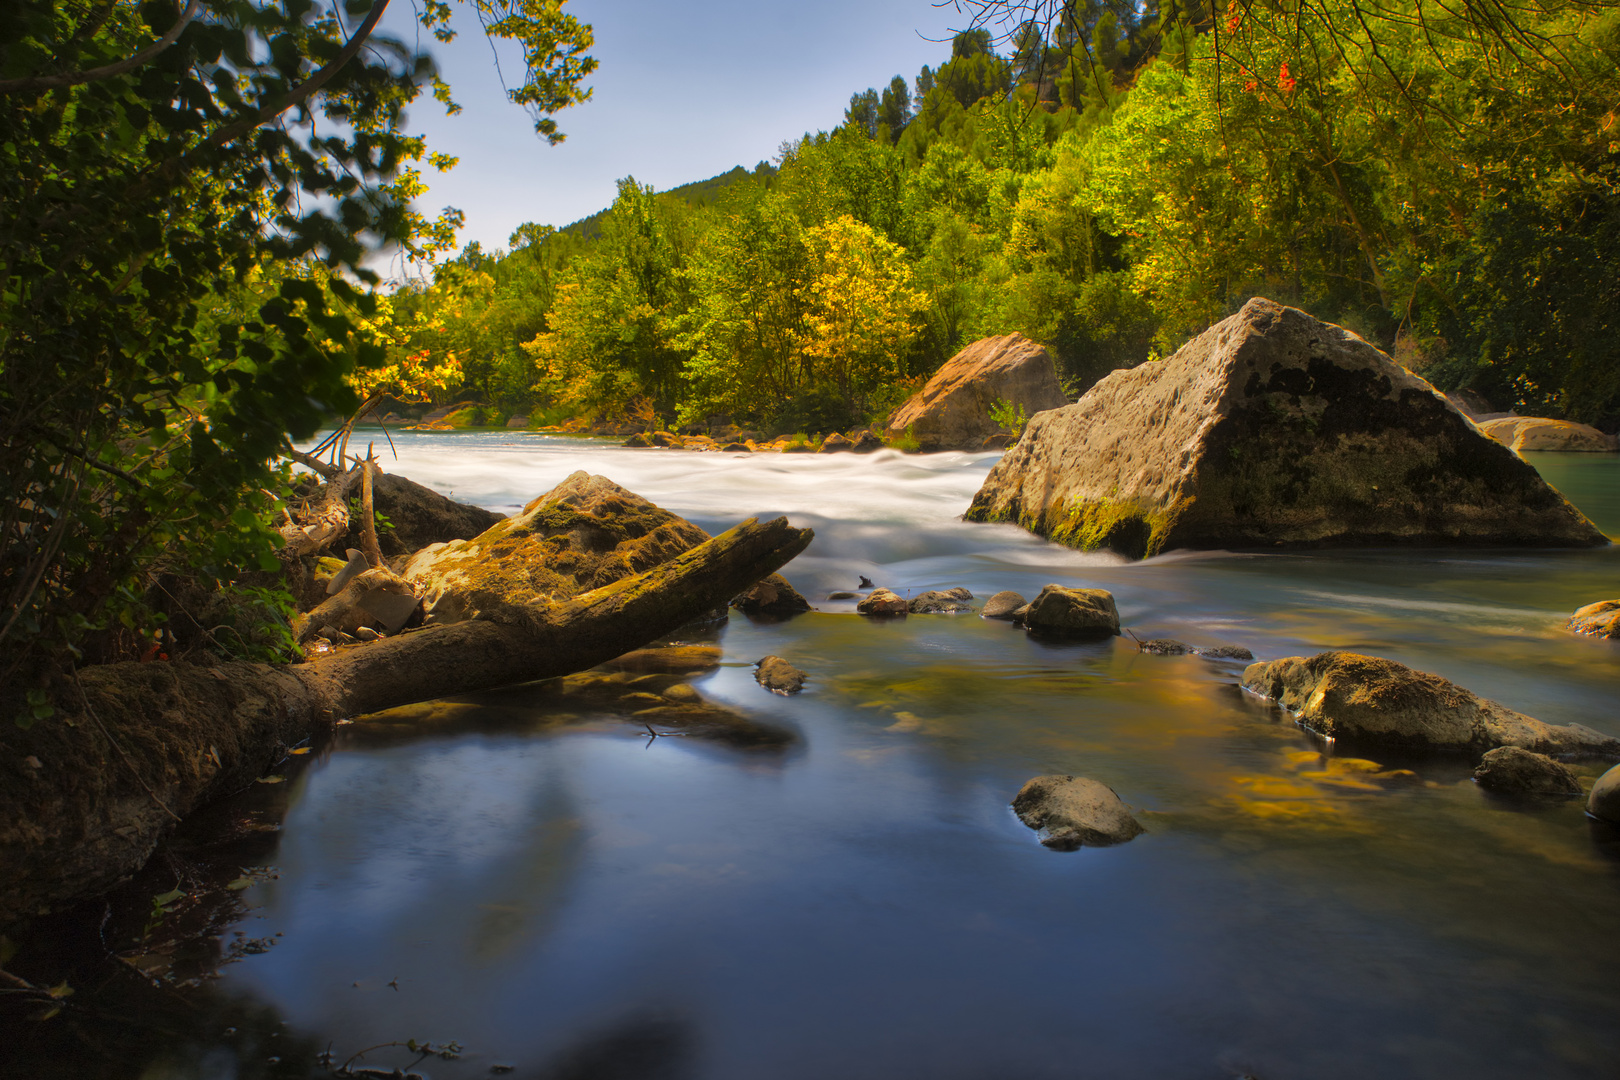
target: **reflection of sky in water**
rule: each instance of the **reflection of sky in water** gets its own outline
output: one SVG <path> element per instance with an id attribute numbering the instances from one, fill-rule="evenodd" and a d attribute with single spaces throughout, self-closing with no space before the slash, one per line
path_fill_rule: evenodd
<path id="1" fill-rule="evenodd" d="M 474 1052 L 465 1062 L 433 1063 L 433 1077 L 486 1076 L 489 1061 L 517 1061 L 529 1075 L 747 1077 L 1597 1076 L 1620 1059 L 1618 865 L 1601 853 L 1577 804 L 1514 806 L 1481 794 L 1462 759 L 1405 760 L 1359 751 L 1331 755 L 1232 686 L 1241 665 L 1140 655 L 1128 641 L 1054 645 L 970 616 L 868 622 L 823 602 L 824 611 L 772 626 L 735 618 L 720 634 L 727 665 L 696 684 L 704 695 L 799 736 L 786 754 L 744 754 L 677 737 L 646 745 L 630 725 L 530 734 L 511 724 L 492 734 L 441 720 L 416 741 L 346 741 L 305 776 L 281 838 L 279 880 L 255 888 L 253 932 L 285 931 L 278 948 L 228 969 L 226 986 L 267 997 L 297 1029 L 344 1047 L 408 1037 L 460 1040 Z M 1136 565 L 1051 547 L 1015 531 L 956 521 L 992 460 L 984 455 L 758 458 L 640 452 L 499 435 L 404 437 L 398 471 L 493 506 L 514 507 L 583 466 L 715 529 L 754 512 L 785 512 L 818 528 L 818 541 L 787 573 L 813 600 L 866 574 L 898 588 L 1036 589 L 1047 581 L 1107 586 L 1139 635 L 1247 645 L 1263 658 L 1347 646 L 1431 669 L 1536 717 L 1619 733 L 1615 646 L 1562 635 L 1557 625 L 1575 605 L 1615 592 L 1615 552 L 1357 552 L 1171 556 Z M 1103 779 L 1137 809 L 1150 832 L 1125 847 L 1060 855 L 1042 850 L 1005 807 L 1025 778 L 1054 770 Z M 773 652 L 811 673 L 806 693 L 787 700 L 760 691 L 747 664 Z M 1574 501 L 1620 489 L 1615 461 L 1580 465 Z"/>

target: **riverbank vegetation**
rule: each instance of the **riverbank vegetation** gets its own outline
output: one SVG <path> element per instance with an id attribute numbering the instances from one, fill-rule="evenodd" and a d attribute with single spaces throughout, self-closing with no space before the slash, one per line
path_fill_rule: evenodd
<path id="1" fill-rule="evenodd" d="M 410 347 L 459 359 L 467 378 L 441 399 L 478 398 L 505 415 L 613 419 L 639 413 L 670 427 L 720 413 L 772 434 L 841 429 L 881 418 L 965 342 L 1016 330 L 1049 346 L 1072 393 L 1113 369 L 1167 353 L 1257 293 L 1349 326 L 1446 388 L 1471 387 L 1499 406 L 1615 427 L 1620 421 L 1620 292 L 1602 268 L 1620 247 L 1620 17 L 1607 5 L 1541 2 L 1483 9 L 1341 0 L 1289 5 L 1089 3 L 974 6 L 980 25 L 958 35 L 941 65 L 853 95 L 841 127 L 784 143 L 774 164 L 714 178 L 694 200 L 625 179 L 613 206 L 582 229 L 522 228 L 504 253 L 471 246 L 395 294 L 396 309 L 435 327 L 410 336 Z"/>

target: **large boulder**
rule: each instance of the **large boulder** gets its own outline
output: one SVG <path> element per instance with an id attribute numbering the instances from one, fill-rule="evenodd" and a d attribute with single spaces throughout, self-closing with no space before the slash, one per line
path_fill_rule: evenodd
<path id="1" fill-rule="evenodd" d="M 1620 447 L 1616 438 L 1588 425 L 1546 418 L 1514 416 L 1476 422 L 1480 431 L 1515 451 L 1611 452 Z"/>
<path id="2" fill-rule="evenodd" d="M 601 477 L 578 470 L 552 490 L 532 501 L 518 515 L 502 520 L 476 538 L 432 545 L 413 555 L 400 574 L 415 585 L 433 622 L 452 622 L 474 617 L 484 607 L 544 600 L 560 600 L 601 587 L 659 565 L 710 539 L 705 530 Z"/>
<path id="3" fill-rule="evenodd" d="M 1067 775 L 1048 775 L 1034 778 L 1024 784 L 1012 803 L 1013 810 L 1024 824 L 1043 833 L 1041 843 L 1048 848 L 1071 851 L 1084 845 L 1103 846 L 1127 842 L 1145 831 L 1110 787 L 1095 780 Z"/>
<path id="4" fill-rule="evenodd" d="M 1013 521 L 1036 533 L 1080 549 L 1110 548 L 1132 558 L 1175 548 L 1314 546 L 1354 544 L 1462 544 L 1590 546 L 1608 542 L 1599 530 L 1512 451 L 1479 433 L 1441 394 L 1353 333 L 1258 297 L 1169 357 L 1108 375 L 1074 405 L 1033 417 L 1024 435 L 993 468 L 965 516 L 971 521 Z"/>
<path id="5" fill-rule="evenodd" d="M 1069 404 L 1058 381 L 1052 359 L 1043 347 L 1017 333 L 982 339 L 964 348 L 943 366 L 922 389 L 893 414 L 885 430 L 892 439 L 910 432 L 923 451 L 980 450 L 988 437 L 1001 433 L 998 425 L 990 418 L 990 410 L 999 398 L 1024 409 L 1029 416 Z"/>
<path id="6" fill-rule="evenodd" d="M 1479 751 L 1510 745 L 1542 754 L 1620 757 L 1620 740 L 1580 725 L 1551 726 L 1483 698 L 1442 678 L 1382 658 L 1332 650 L 1312 657 L 1292 657 L 1248 665 L 1242 676 L 1242 688 L 1273 701 L 1292 713 L 1300 724 L 1328 738 L 1395 747 Z"/>

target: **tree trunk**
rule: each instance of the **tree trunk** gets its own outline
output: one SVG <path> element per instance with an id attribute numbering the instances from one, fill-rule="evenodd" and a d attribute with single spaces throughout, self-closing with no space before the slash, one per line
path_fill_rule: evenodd
<path id="1" fill-rule="evenodd" d="M 505 605 L 476 621 L 426 629 L 288 667 L 233 662 L 210 668 L 174 663 L 125 663 L 86 668 L 58 706 L 61 714 L 28 729 L 0 728 L 0 927 L 18 918 L 96 894 L 142 866 L 171 824 L 200 805 L 246 786 L 313 732 L 342 716 L 584 670 L 639 647 L 713 610 L 784 565 L 807 546 L 814 534 L 779 519 L 762 524 L 752 519 L 651 570 L 563 602 L 545 606 Z"/>

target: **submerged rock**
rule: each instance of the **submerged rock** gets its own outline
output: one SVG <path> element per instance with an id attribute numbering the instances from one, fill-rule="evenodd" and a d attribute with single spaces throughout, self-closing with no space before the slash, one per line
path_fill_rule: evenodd
<path id="1" fill-rule="evenodd" d="M 1182 642 L 1172 639 L 1152 639 L 1137 643 L 1140 652 L 1156 655 L 1185 655 L 1194 651 L 1192 647 Z"/>
<path id="2" fill-rule="evenodd" d="M 911 598 L 908 603 L 908 613 L 913 614 L 958 613 L 970 612 L 972 596 L 970 591 L 961 586 L 947 590 L 929 590 Z"/>
<path id="3" fill-rule="evenodd" d="M 966 513 L 969 521 L 1013 521 L 1042 536 L 1082 549 L 1108 548 L 1136 559 L 1174 548 L 1386 544 L 1464 544 L 1591 546 L 1608 542 L 1601 532 L 1516 454 L 1480 433 L 1437 391 L 1353 333 L 1258 297 L 1237 313 L 1195 338 L 1168 359 L 1113 372 L 1096 384 L 1077 404 L 1034 416 L 1022 438 L 995 465 Z"/>
<path id="4" fill-rule="evenodd" d="M 1477 425 L 1481 432 L 1516 451 L 1610 452 L 1620 448 L 1616 438 L 1588 425 L 1546 418 L 1513 416 L 1481 421 Z"/>
<path id="5" fill-rule="evenodd" d="M 473 540 L 431 545 L 408 560 L 401 574 L 416 586 L 435 622 L 452 622 L 473 617 L 484 606 L 569 598 L 650 569 L 710 539 L 706 531 L 599 476 L 578 470 L 549 492 L 530 502 L 518 515 L 503 520 Z"/>
<path id="6" fill-rule="evenodd" d="M 756 584 L 746 592 L 733 599 L 732 606 L 748 614 L 787 616 L 799 614 L 812 609 L 809 603 L 781 574 L 773 574 L 768 578 Z"/>
<path id="7" fill-rule="evenodd" d="M 1576 611 L 1566 625 L 1567 629 L 1578 634 L 1610 638 L 1620 637 L 1620 600 L 1605 600 L 1584 606 Z"/>
<path id="8" fill-rule="evenodd" d="M 1014 613 L 1026 604 L 1025 598 L 1015 591 L 1005 590 L 996 593 L 989 598 L 981 611 L 981 615 L 986 618 L 1003 619 L 1011 619 Z"/>
<path id="9" fill-rule="evenodd" d="M 1610 769 L 1598 778 L 1589 795 L 1587 805 L 1587 812 L 1594 817 L 1614 825 L 1620 826 L 1620 765 Z"/>
<path id="10" fill-rule="evenodd" d="M 885 428 L 891 439 L 910 433 L 923 451 L 980 450 L 987 439 L 1002 433 L 998 424 L 990 418 L 990 409 L 999 399 L 1024 408 L 1027 416 L 1069 404 L 1058 381 L 1052 359 L 1042 346 L 1016 333 L 1000 337 L 984 338 L 967 346 L 941 367 L 922 389 L 895 412 Z"/>
<path id="11" fill-rule="evenodd" d="M 723 653 L 719 647 L 711 646 L 678 645 L 659 648 L 644 648 L 631 651 L 600 666 L 605 670 L 622 672 L 688 675 L 713 670 L 719 667 Z"/>
<path id="12" fill-rule="evenodd" d="M 859 594 L 851 591 L 836 591 L 828 594 L 827 599 L 830 601 L 838 600 L 857 599 Z"/>
<path id="13" fill-rule="evenodd" d="M 1564 795 L 1580 795 L 1582 791 L 1578 777 L 1569 768 L 1547 756 L 1514 746 L 1501 746 L 1487 752 L 1473 773 L 1473 778 L 1482 788 L 1505 793 Z"/>
<path id="14" fill-rule="evenodd" d="M 1309 658 L 1293 657 L 1253 664 L 1244 670 L 1241 686 L 1292 711 L 1301 724 L 1325 737 L 1358 740 L 1366 743 L 1429 749 L 1476 750 L 1510 745 L 1541 753 L 1620 757 L 1620 740 L 1577 724 L 1558 726 L 1546 724 L 1476 695 L 1439 676 L 1414 670 L 1386 659 L 1333 650 Z"/>
<path id="15" fill-rule="evenodd" d="M 895 615 L 904 615 L 908 613 L 908 604 L 906 600 L 887 588 L 877 588 L 857 603 L 857 612 L 864 615 L 890 616 Z"/>
<path id="16" fill-rule="evenodd" d="M 784 695 L 796 693 L 803 687 L 806 677 L 804 673 L 779 656 L 769 655 L 757 662 L 755 676 L 758 683 L 772 692 Z"/>
<path id="17" fill-rule="evenodd" d="M 1120 630 L 1119 618 L 1113 595 L 1106 590 L 1066 587 L 1053 584 L 1044 587 L 1039 595 L 1020 611 L 1023 624 L 1032 631 L 1057 635 L 1090 636 L 1106 636 L 1118 634 Z"/>
<path id="18" fill-rule="evenodd" d="M 1069 775 L 1047 775 L 1032 779 L 1023 786 L 1011 804 L 1018 817 L 1029 828 L 1044 832 L 1040 842 L 1049 849 L 1072 851 L 1084 845 L 1103 846 L 1127 842 L 1145 831 L 1112 789 L 1098 781 Z"/>

